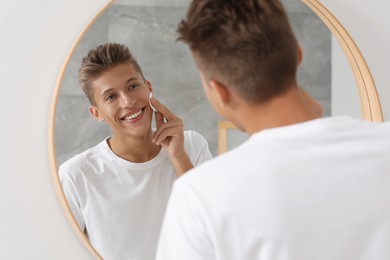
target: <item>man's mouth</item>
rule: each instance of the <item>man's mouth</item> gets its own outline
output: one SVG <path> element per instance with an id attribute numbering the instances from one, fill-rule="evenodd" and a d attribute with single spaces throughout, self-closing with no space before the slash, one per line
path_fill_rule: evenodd
<path id="1" fill-rule="evenodd" d="M 143 109 L 142 109 L 137 112 L 133 113 L 129 115 L 127 115 L 121 118 L 121 120 L 131 120 L 135 119 L 141 115 L 143 111 Z"/>

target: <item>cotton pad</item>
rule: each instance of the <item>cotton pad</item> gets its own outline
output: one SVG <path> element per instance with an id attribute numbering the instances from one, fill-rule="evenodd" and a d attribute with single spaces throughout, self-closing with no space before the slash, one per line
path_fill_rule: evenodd
<path id="1" fill-rule="evenodd" d="M 158 112 L 156 108 L 151 104 L 151 98 L 153 97 L 152 92 L 150 92 L 149 97 L 149 104 L 151 108 L 154 112 Z"/>

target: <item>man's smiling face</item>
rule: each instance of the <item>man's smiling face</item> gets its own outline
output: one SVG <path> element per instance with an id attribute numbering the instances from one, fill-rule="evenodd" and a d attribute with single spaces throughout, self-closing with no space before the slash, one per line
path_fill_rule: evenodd
<path id="1" fill-rule="evenodd" d="M 140 137 L 145 135 L 151 129 L 152 111 L 148 104 L 149 92 L 153 90 L 150 82 L 144 80 L 141 74 L 129 63 L 125 63 L 116 66 L 104 72 L 93 81 L 92 85 L 95 104 L 90 106 L 90 112 L 98 121 L 106 121 L 109 125 L 114 135 L 135 136 Z"/>

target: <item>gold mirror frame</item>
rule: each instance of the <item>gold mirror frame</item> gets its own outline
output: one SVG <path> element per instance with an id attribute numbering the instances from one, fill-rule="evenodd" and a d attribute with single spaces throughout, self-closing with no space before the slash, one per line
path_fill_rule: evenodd
<path id="1" fill-rule="evenodd" d="M 48 133 L 48 146 L 50 168 L 53 181 L 56 193 L 61 206 L 67 219 L 76 235 L 83 244 L 94 258 L 104 260 L 92 245 L 84 233 L 79 227 L 73 215 L 65 197 L 60 180 L 58 174 L 58 167 L 56 161 L 55 138 L 55 124 L 56 106 L 58 99 L 60 89 L 64 76 L 66 69 L 75 50 L 82 38 L 88 30 L 94 23 L 97 19 L 115 0 L 109 0 L 88 23 L 77 37 L 65 59 L 65 61 L 62 66 L 58 77 L 56 83 L 53 95 L 51 102 L 49 113 Z"/>
<path id="2" fill-rule="evenodd" d="M 373 78 L 366 62 L 357 46 L 350 35 L 337 19 L 334 17 L 332 13 L 316 0 L 301 0 L 315 13 L 316 13 L 329 29 L 338 41 L 347 57 L 356 81 L 360 98 L 362 113 L 362 117 L 366 120 L 374 122 L 383 122 L 383 116 L 379 98 Z"/>
<path id="3" fill-rule="evenodd" d="M 347 57 L 356 80 L 358 89 L 360 95 L 361 107 L 363 114 L 363 118 L 369 121 L 383 122 L 383 117 L 380 103 L 375 84 L 369 69 L 361 53 L 351 37 L 345 29 L 335 17 L 321 4 L 316 0 L 302 0 L 307 6 L 313 10 L 326 25 L 339 42 Z M 112 4 L 114 0 L 109 0 L 105 6 L 91 19 L 76 39 L 65 59 L 56 82 L 50 106 L 48 124 L 48 148 L 50 168 L 55 190 L 61 206 L 68 221 L 77 236 L 91 254 L 95 259 L 102 259 L 98 252 L 96 251 L 78 225 L 67 203 L 58 174 L 58 167 L 56 161 L 56 155 L 54 137 L 56 108 L 60 87 L 68 64 L 79 42 L 86 32 L 100 15 Z M 219 142 L 218 148 L 218 152 L 221 153 L 227 150 L 227 129 L 236 127 L 228 122 L 221 122 L 218 127 L 220 134 L 218 138 Z"/>

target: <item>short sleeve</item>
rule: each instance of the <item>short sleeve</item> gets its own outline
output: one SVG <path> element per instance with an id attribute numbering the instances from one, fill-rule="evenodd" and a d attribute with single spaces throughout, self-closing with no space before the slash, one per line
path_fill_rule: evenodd
<path id="1" fill-rule="evenodd" d="M 180 181 L 176 181 L 167 207 L 166 214 L 164 219 L 157 251 L 157 260 L 170 260 L 181 259 L 202 260 L 200 259 L 209 260 L 214 259 L 213 246 L 207 230 L 207 225 L 205 221 L 207 221 L 206 212 L 200 200 L 193 191 Z"/>
<path id="2" fill-rule="evenodd" d="M 70 177 L 65 171 L 65 170 L 60 167 L 59 170 L 59 175 L 61 183 L 63 188 L 64 194 L 67 200 L 69 206 L 78 225 L 83 232 L 85 229 L 85 224 L 83 216 L 81 210 L 80 206 L 80 202 L 75 185 L 71 178 Z"/>
<path id="3" fill-rule="evenodd" d="M 212 155 L 209 149 L 208 143 L 204 137 L 197 132 L 195 131 L 186 131 L 186 139 L 187 151 L 188 152 L 192 162 L 194 166 L 198 165 L 212 158 Z"/>

